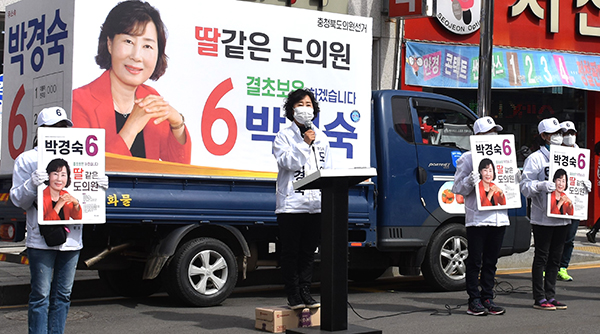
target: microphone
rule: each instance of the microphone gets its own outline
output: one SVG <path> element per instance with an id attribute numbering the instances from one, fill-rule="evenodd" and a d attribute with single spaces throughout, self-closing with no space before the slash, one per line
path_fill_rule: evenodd
<path id="1" fill-rule="evenodd" d="M 313 122 L 311 120 L 307 120 L 304 125 L 307 130 L 309 130 L 307 129 L 313 130 Z M 311 145 L 312 146 L 314 142 L 314 140 L 308 145 Z"/>

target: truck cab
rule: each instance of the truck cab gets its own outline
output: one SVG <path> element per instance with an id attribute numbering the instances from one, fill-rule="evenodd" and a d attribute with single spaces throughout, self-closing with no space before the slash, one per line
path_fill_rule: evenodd
<path id="1" fill-rule="evenodd" d="M 473 133 L 472 127 L 477 116 L 462 103 L 446 96 L 421 92 L 385 90 L 372 92 L 372 166 L 378 170 L 378 176 L 373 179 L 376 194 L 377 238 L 371 243 L 382 256 L 379 261 L 357 259 L 368 252 L 351 251 L 350 278 L 356 278 L 367 273 L 380 274 L 386 265 L 399 266 L 401 274 L 416 275 L 422 272 L 428 282 L 440 290 L 455 290 L 465 288 L 465 260 L 468 255 L 462 196 L 451 193 L 457 160 L 470 146 L 469 138 Z M 530 245 L 530 227 L 524 209 L 509 210 L 511 224 L 505 235 L 502 251 L 503 255 L 526 251 Z"/>

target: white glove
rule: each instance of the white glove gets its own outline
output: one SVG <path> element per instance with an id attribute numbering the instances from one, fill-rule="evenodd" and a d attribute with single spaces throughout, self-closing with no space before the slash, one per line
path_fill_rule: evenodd
<path id="1" fill-rule="evenodd" d="M 105 175 L 100 177 L 97 180 L 98 186 L 105 190 L 107 190 L 109 186 L 109 180 L 108 176 Z"/>
<path id="2" fill-rule="evenodd" d="M 478 172 L 473 171 L 469 174 L 468 178 L 468 182 L 469 184 L 474 186 L 475 185 L 480 181 L 480 176 Z"/>
<path id="3" fill-rule="evenodd" d="M 541 192 L 545 192 L 549 193 L 555 190 L 556 188 L 556 186 L 554 182 L 550 181 L 542 181 L 537 184 L 537 190 Z"/>
<path id="4" fill-rule="evenodd" d="M 519 170 L 518 169 L 515 175 L 515 183 L 518 184 L 521 182 L 522 178 L 522 172 Z"/>
<path id="5" fill-rule="evenodd" d="M 36 170 L 31 174 L 31 179 L 35 187 L 36 186 L 37 187 L 44 183 L 44 182 L 49 180 L 49 177 L 46 171 L 42 171 Z"/>
<path id="6" fill-rule="evenodd" d="M 583 182 L 588 193 L 590 193 L 592 190 L 592 184 L 590 180 L 584 180 Z"/>

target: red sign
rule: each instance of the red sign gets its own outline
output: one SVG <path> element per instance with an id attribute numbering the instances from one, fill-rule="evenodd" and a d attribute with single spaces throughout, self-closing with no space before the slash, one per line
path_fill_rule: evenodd
<path id="1" fill-rule="evenodd" d="M 389 0 L 389 17 L 414 18 L 429 16 L 433 16 L 433 11 L 432 0 Z"/>
<path id="2" fill-rule="evenodd" d="M 600 10 L 600 4 L 596 5 L 597 1 L 580 1 L 582 2 L 553 0 L 541 1 L 515 0 L 494 0 L 494 12 L 493 41 L 495 46 L 520 47 L 538 49 L 545 49 L 580 52 L 598 53 L 600 38 L 600 18 L 598 14 Z M 431 41 L 458 42 L 476 45 L 480 42 L 479 32 L 468 35 L 459 35 L 450 33 L 434 17 L 414 20 L 408 20 L 405 25 L 405 38 Z M 391 3 L 397 0 L 390 0 L 390 16 L 392 16 Z"/>

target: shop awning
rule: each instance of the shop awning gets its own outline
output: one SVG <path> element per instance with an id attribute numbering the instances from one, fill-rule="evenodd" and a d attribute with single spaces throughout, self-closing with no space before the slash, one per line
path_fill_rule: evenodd
<path id="1" fill-rule="evenodd" d="M 492 89 L 518 89 L 552 87 L 568 87 L 586 90 L 600 91 L 600 55 L 593 55 L 522 49 L 513 49 L 501 47 L 494 47 L 493 51 L 492 72 Z M 448 88 L 477 89 L 479 74 L 479 46 L 470 46 L 439 44 L 406 41 L 405 84 L 417 86 Z"/>

